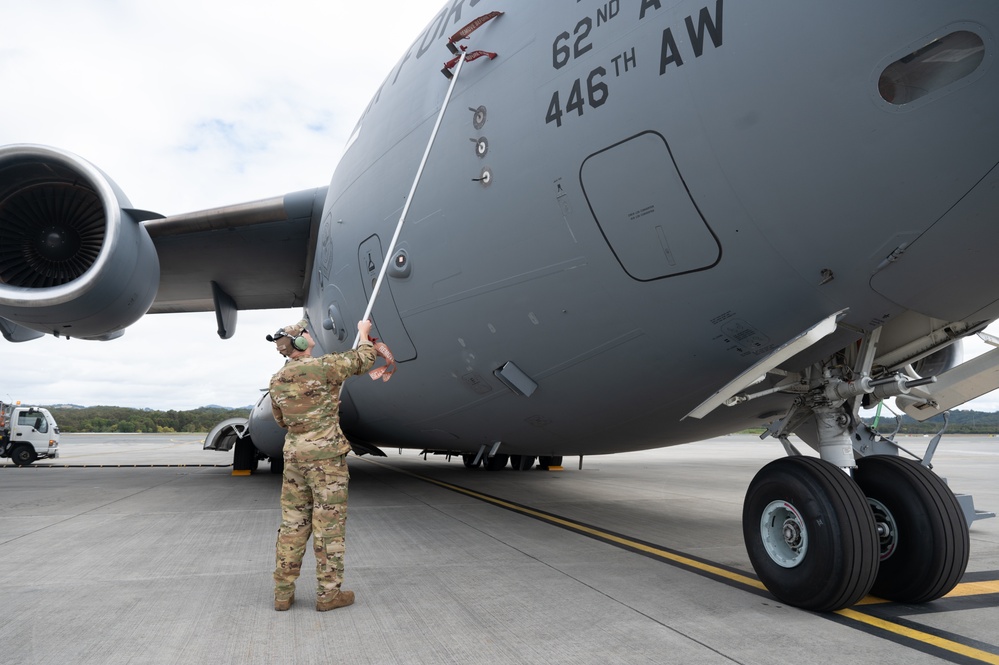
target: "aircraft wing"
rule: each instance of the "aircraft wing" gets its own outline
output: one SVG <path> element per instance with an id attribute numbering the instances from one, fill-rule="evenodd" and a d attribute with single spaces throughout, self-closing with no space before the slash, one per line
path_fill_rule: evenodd
<path id="1" fill-rule="evenodd" d="M 45 146 L 20 144 L 0 147 L 0 333 L 10 341 L 27 341 L 42 334 L 100 340 L 113 339 L 147 312 L 216 311 L 221 337 L 233 335 L 237 310 L 294 307 L 305 304 L 327 186 L 253 202 L 168 217 L 134 208 L 119 187 L 94 165 L 69 152 Z"/>
<path id="2" fill-rule="evenodd" d="M 294 307 L 301 307 L 305 301 L 322 210 L 327 188 L 322 187 L 253 202 L 157 219 L 145 220 L 143 224 L 154 244 L 160 265 L 159 287 L 149 313 L 166 313 L 219 310 L 218 301 L 229 302 L 236 310 Z"/>

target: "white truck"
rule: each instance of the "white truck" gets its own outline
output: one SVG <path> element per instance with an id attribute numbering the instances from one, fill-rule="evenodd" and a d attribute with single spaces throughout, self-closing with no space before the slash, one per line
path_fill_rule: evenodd
<path id="1" fill-rule="evenodd" d="M 9 458 L 18 466 L 28 466 L 38 458 L 58 458 L 59 429 L 54 418 L 46 408 L 0 403 L 0 458 Z"/>

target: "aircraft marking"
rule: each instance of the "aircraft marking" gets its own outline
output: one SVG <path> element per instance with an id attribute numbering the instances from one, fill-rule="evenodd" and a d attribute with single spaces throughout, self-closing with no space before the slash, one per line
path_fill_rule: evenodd
<path id="1" fill-rule="evenodd" d="M 686 17 L 685 22 L 690 44 L 693 48 L 695 58 L 699 58 L 704 54 L 705 40 L 705 32 L 710 38 L 715 49 L 720 48 L 723 44 L 723 0 L 717 0 L 713 19 L 707 6 L 701 9 L 698 16 L 698 24 L 695 29 L 692 16 Z M 672 28 L 667 27 L 664 31 L 662 40 L 660 66 L 660 76 L 666 75 L 668 68 L 672 65 L 678 68 L 685 63 L 673 35 Z"/>
<path id="2" fill-rule="evenodd" d="M 654 544 L 619 534 L 545 511 L 364 458 L 359 459 L 440 487 L 565 529 L 585 536 L 677 566 L 766 598 L 772 598 L 762 583 L 752 574 Z M 909 626 L 903 624 L 904 618 L 891 616 L 884 608 L 905 608 L 905 612 L 913 612 L 912 607 L 869 596 L 854 607 L 823 615 L 831 620 L 863 630 L 868 633 L 953 662 L 978 662 L 999 665 L 999 646 L 982 644 L 975 646 L 960 642 L 962 638 L 968 641 L 975 640 L 915 625 Z M 930 606 L 932 612 L 948 611 L 940 605 L 949 599 L 999 595 L 999 578 L 960 584 L 942 599 Z M 990 647 L 996 651 L 988 651 L 980 647 Z M 987 607 L 996 607 L 990 601 Z M 993 577 L 999 573 L 988 573 Z"/>
<path id="3" fill-rule="evenodd" d="M 564 118 L 582 117 L 587 109 L 599 109 L 611 98 L 611 86 L 608 80 L 621 77 L 638 69 L 639 59 L 636 46 L 631 46 L 613 56 L 606 62 L 591 69 L 588 75 L 568 80 L 550 95 L 545 118 L 545 124 L 554 123 L 556 128 L 562 128 Z M 552 63 L 554 71 L 558 71 L 588 55 L 594 48 L 596 31 L 616 18 L 621 10 L 619 0 L 612 0 L 596 10 L 596 19 L 588 15 L 579 20 L 572 29 L 560 32 L 552 41 Z M 688 45 L 692 53 L 686 57 L 702 58 L 710 38 L 710 45 L 717 49 L 723 45 L 723 0 L 716 0 L 714 12 L 706 5 L 697 12 L 696 26 L 693 13 L 684 19 L 688 41 L 681 39 L 680 43 Z M 659 59 L 660 77 L 672 69 L 681 67 L 685 61 L 671 25 L 663 31 Z M 641 7 L 639 21 L 645 20 L 648 9 L 661 9 L 661 3 L 645 1 Z M 609 72 L 607 64 L 613 66 Z"/>

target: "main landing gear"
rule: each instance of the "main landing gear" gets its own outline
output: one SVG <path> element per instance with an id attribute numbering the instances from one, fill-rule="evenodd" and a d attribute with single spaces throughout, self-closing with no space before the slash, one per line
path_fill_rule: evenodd
<path id="1" fill-rule="evenodd" d="M 859 459 L 854 478 L 822 459 L 798 456 L 779 459 L 765 466 L 752 481 L 744 503 L 743 530 L 750 562 L 769 591 L 784 603 L 815 611 L 832 611 L 853 605 L 869 593 L 896 602 L 921 603 L 941 598 L 958 584 L 967 566 L 969 553 L 969 528 L 956 497 L 937 475 L 917 462 L 888 454 Z"/>
<path id="2" fill-rule="evenodd" d="M 815 611 L 832 611 L 854 604 L 866 595 L 875 582 L 878 569 L 878 536 L 873 514 L 859 486 L 838 468 L 822 460 L 810 457 L 789 457 L 774 461 L 763 468 L 752 481 L 745 500 L 743 514 L 744 538 L 751 563 L 768 590 L 784 603 Z"/>
<path id="3" fill-rule="evenodd" d="M 743 506 L 743 529 L 749 560 L 771 594 L 787 604 L 815 611 L 834 611 L 853 605 L 869 593 L 895 602 L 920 603 L 943 597 L 961 581 L 969 559 L 969 521 L 977 518 L 966 514 L 954 494 L 928 466 L 942 429 L 919 462 L 900 457 L 900 448 L 891 439 L 878 436 L 859 419 L 860 408 L 898 396 L 909 396 L 911 390 L 936 381 L 916 375 L 909 358 L 900 352 L 878 356 L 881 328 L 864 335 L 861 343 L 796 374 L 785 373 L 775 389 L 799 395 L 786 415 L 770 425 L 768 434 L 780 440 L 789 456 L 764 466 L 752 481 Z M 802 456 L 788 438 L 792 432 L 819 453 L 819 458 Z M 755 395 L 736 396 L 740 402 L 773 392 L 773 388 Z"/>
<path id="4" fill-rule="evenodd" d="M 915 461 L 892 456 L 874 456 L 860 459 L 854 478 L 866 496 L 872 509 L 878 533 L 880 568 L 871 591 L 876 596 L 899 602 L 920 603 L 937 599 L 953 589 L 963 575 L 969 559 L 969 529 L 961 508 L 955 496 L 936 474 Z"/>

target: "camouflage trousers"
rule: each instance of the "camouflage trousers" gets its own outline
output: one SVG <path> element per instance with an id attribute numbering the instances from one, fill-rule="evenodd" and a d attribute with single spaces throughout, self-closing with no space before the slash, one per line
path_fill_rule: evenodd
<path id="1" fill-rule="evenodd" d="M 296 462 L 285 460 L 281 498 L 282 518 L 276 543 L 275 598 L 291 597 L 300 573 L 302 561 L 310 533 L 313 537 L 313 547 L 316 559 L 317 593 L 319 597 L 335 596 L 342 584 L 344 565 L 344 543 L 349 474 L 345 455 L 331 459 L 306 462 Z"/>

